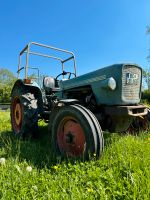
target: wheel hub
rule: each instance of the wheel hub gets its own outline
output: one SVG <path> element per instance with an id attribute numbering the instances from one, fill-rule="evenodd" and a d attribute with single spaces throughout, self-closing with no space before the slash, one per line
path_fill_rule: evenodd
<path id="1" fill-rule="evenodd" d="M 58 128 L 57 137 L 58 144 L 60 151 L 64 153 L 68 156 L 75 157 L 73 156 L 78 156 L 82 155 L 85 149 L 85 143 L 86 145 L 85 139 L 84 132 L 82 128 L 78 122 L 73 118 L 71 117 L 65 117 L 61 122 Z"/>
<path id="2" fill-rule="evenodd" d="M 74 137 L 73 133 L 69 131 L 66 135 L 66 143 L 73 143 Z"/>
<path id="3" fill-rule="evenodd" d="M 22 123 L 22 106 L 20 102 L 20 99 L 17 97 L 16 97 L 13 102 L 12 107 L 12 119 L 13 127 L 16 133 L 18 133 L 20 131 Z"/>
<path id="4" fill-rule="evenodd" d="M 15 120 L 17 125 L 19 125 L 21 122 L 21 108 L 20 103 L 17 103 L 15 109 Z"/>

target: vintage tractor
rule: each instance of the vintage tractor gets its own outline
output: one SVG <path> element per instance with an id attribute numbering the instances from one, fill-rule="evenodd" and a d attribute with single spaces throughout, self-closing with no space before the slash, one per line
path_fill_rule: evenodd
<path id="1" fill-rule="evenodd" d="M 18 71 L 18 78 L 13 87 L 11 95 L 11 119 L 12 129 L 15 135 L 24 137 L 29 136 L 35 136 L 38 132 L 38 119 L 43 119 L 50 124 L 48 129 L 50 136 L 50 148 L 52 149 L 52 153 L 56 156 L 88 159 L 90 155 L 94 154 L 99 158 L 102 152 L 104 144 L 102 130 L 107 130 L 111 132 L 119 132 L 137 129 L 140 125 L 140 123 L 134 124 L 137 119 L 141 119 L 143 127 L 145 123 L 145 116 L 147 116 L 148 110 L 144 105 L 139 104 L 141 96 L 142 70 L 139 66 L 132 64 L 116 64 L 76 77 L 76 66 L 75 57 L 72 52 L 50 46 L 37 43 L 31 41 L 20 53 Z M 38 77 L 31 77 L 28 75 L 29 65 L 29 56 L 41 56 L 57 60 L 61 66 L 61 73 L 55 77 L 49 76 L 42 77 L 42 84 L 38 84 L 40 77 L 38 69 Z M 68 56 L 64 58 L 59 57 L 54 54 L 46 54 L 32 50 L 32 46 L 51 50 L 52 51 L 57 53 L 62 52 Z M 71 61 L 73 64 L 72 71 L 65 71 L 66 63 Z M 22 67 L 22 56 L 26 55 L 25 65 Z M 21 79 L 19 78 L 22 71 L 25 71 L 25 76 Z"/>

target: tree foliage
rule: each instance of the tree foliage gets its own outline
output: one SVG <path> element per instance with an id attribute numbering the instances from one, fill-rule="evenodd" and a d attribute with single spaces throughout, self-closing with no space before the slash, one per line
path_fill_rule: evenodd
<path id="1" fill-rule="evenodd" d="M 146 31 L 149 36 L 150 34 L 150 26 L 147 26 L 147 30 Z M 149 62 L 150 60 L 150 53 L 147 58 L 148 60 Z M 150 50 L 149 49 L 149 51 L 150 51 Z"/>
<path id="2" fill-rule="evenodd" d="M 143 79 L 144 79 L 146 84 L 147 84 L 148 89 L 150 90 L 150 68 L 149 68 L 145 70 L 143 70 Z M 150 34 L 150 26 L 147 26 L 146 32 L 149 36 Z M 147 60 L 150 61 L 150 53 L 147 57 Z"/>
<path id="3" fill-rule="evenodd" d="M 8 103 L 10 102 L 10 98 L 11 90 L 16 79 L 16 78 L 13 73 L 9 70 L 5 68 L 0 68 L 0 103 Z"/>
<path id="4" fill-rule="evenodd" d="M 146 84 L 147 84 L 147 88 L 150 89 L 150 71 L 148 70 L 143 70 L 143 78 Z"/>
<path id="5" fill-rule="evenodd" d="M 147 34 L 150 34 L 150 26 L 147 26 Z"/>

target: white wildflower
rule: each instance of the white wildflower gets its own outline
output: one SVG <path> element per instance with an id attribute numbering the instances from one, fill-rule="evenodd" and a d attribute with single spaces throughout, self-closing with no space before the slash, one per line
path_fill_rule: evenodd
<path id="1" fill-rule="evenodd" d="M 36 185 L 32 186 L 32 187 L 34 191 L 38 191 L 38 189 Z"/>
<path id="2" fill-rule="evenodd" d="M 32 167 L 31 166 L 27 166 L 26 169 L 27 172 L 31 172 L 32 171 Z"/>
<path id="3" fill-rule="evenodd" d="M 0 165 L 5 165 L 6 161 L 6 159 L 4 158 L 0 158 Z"/>

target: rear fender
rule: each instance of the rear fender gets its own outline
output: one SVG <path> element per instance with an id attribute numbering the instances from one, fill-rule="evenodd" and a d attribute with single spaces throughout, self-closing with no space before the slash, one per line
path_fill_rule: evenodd
<path id="1" fill-rule="evenodd" d="M 43 102 L 42 93 L 40 89 L 37 84 L 29 84 L 31 85 L 24 84 L 24 82 L 20 79 L 18 79 L 15 83 L 13 87 L 11 92 L 11 96 L 12 96 L 13 90 L 16 88 L 20 88 L 22 87 L 28 89 L 26 90 L 34 94 L 35 97 L 38 101 L 38 107 L 39 113 L 42 113 L 43 111 Z"/>

